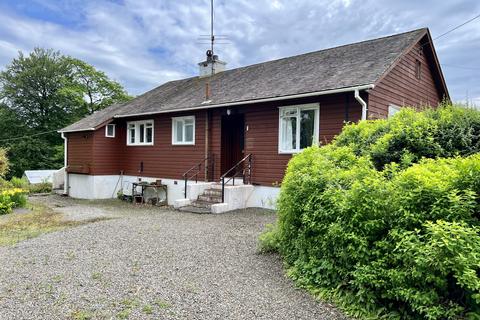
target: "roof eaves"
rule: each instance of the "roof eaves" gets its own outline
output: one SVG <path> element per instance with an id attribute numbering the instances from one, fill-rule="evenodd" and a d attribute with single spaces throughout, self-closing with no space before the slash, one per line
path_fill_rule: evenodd
<path id="1" fill-rule="evenodd" d="M 67 133 L 74 132 L 89 131 L 93 131 L 97 129 L 93 128 L 79 128 L 79 129 L 63 130 L 63 129 L 56 131 L 59 133 Z"/>

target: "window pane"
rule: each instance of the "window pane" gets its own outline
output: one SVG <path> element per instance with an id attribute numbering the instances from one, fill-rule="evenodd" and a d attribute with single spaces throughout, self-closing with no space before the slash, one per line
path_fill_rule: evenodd
<path id="1" fill-rule="evenodd" d="M 283 109 L 282 112 L 282 116 L 296 116 L 297 114 L 297 109 L 295 108 L 291 108 L 293 109 Z"/>
<path id="2" fill-rule="evenodd" d="M 301 110 L 300 115 L 301 116 L 300 123 L 300 148 L 302 149 L 307 147 L 312 146 L 312 144 L 315 132 L 314 133 L 315 121 L 315 110 Z"/>
<path id="3" fill-rule="evenodd" d="M 193 121 L 195 121 L 191 118 L 188 118 L 184 120 L 184 124 L 187 125 L 193 125 Z"/>
<path id="4" fill-rule="evenodd" d="M 176 122 L 176 142 L 183 142 L 183 122 L 178 120 Z"/>
<path id="5" fill-rule="evenodd" d="M 296 117 L 284 117 L 286 118 L 282 118 L 281 139 L 281 149 L 286 151 L 291 150 L 295 150 L 297 145 L 296 140 L 296 129 L 297 121 Z"/>
<path id="6" fill-rule="evenodd" d="M 145 128 L 144 124 L 140 124 L 139 127 L 139 141 L 140 143 L 144 143 L 144 141 L 145 135 L 144 137 L 145 132 Z"/>
<path id="7" fill-rule="evenodd" d="M 153 128 L 151 126 L 146 128 L 146 141 L 147 143 L 151 143 L 152 142 L 153 132 Z"/>
<path id="8" fill-rule="evenodd" d="M 107 135 L 109 136 L 113 136 L 114 134 L 114 126 L 112 125 L 107 125 Z"/>
<path id="9" fill-rule="evenodd" d="M 185 142 L 193 142 L 193 124 L 188 124 L 190 125 L 185 124 Z"/>
<path id="10" fill-rule="evenodd" d="M 130 143 L 133 143 L 131 144 L 135 143 L 135 130 L 134 128 L 129 130 L 130 134 Z"/>

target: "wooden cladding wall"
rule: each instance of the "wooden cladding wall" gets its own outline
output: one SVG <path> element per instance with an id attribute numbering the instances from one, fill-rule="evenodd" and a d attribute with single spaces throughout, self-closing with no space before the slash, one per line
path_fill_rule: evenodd
<path id="1" fill-rule="evenodd" d="M 94 159 L 93 174 L 98 175 L 118 175 L 123 169 L 123 163 L 126 141 L 126 134 L 125 123 L 118 123 L 115 127 L 115 138 L 105 137 L 105 126 L 95 131 L 94 138 L 93 155 Z"/>
<path id="2" fill-rule="evenodd" d="M 325 96 L 308 99 L 294 100 L 287 102 L 246 107 L 238 110 L 245 113 L 245 126 L 248 130 L 245 135 L 245 154 L 249 153 L 253 154 L 253 170 L 252 181 L 258 184 L 268 186 L 276 185 L 282 181 L 288 162 L 292 156 L 291 154 L 279 154 L 278 149 L 279 119 L 279 107 L 283 106 L 308 103 L 320 103 L 320 108 L 319 139 L 321 144 L 325 144 L 331 141 L 333 137 L 339 133 L 348 117 L 350 121 L 359 121 L 361 113 L 361 107 L 356 100 L 353 99 L 353 93 Z M 351 98 L 347 101 L 347 96 Z"/>
<path id="3" fill-rule="evenodd" d="M 384 118 L 388 117 L 388 106 L 391 104 L 398 106 L 413 106 L 417 107 L 426 106 L 431 106 L 436 107 L 443 98 L 443 95 L 436 84 L 432 70 L 436 67 L 427 52 L 421 53 L 421 45 L 418 44 L 404 55 L 393 69 L 370 91 L 368 99 L 369 105 L 369 119 Z M 416 69 L 417 59 L 420 63 L 420 79 L 417 78 Z"/>
<path id="4" fill-rule="evenodd" d="M 227 107 L 186 113 L 157 115 L 136 120 L 154 119 L 154 146 L 126 146 L 126 121 L 116 121 L 116 138 L 105 138 L 105 127 L 100 128 L 93 133 L 88 133 L 89 139 L 79 138 L 85 134 L 69 134 L 69 161 L 77 163 L 90 163 L 91 167 L 89 174 L 98 175 L 116 175 L 123 171 L 125 175 L 180 179 L 182 174 L 205 157 L 205 146 L 206 118 L 210 118 L 208 128 L 209 153 L 215 155 L 215 172 L 214 177 L 217 181 L 221 175 L 221 118 L 227 115 Z M 288 162 L 292 155 L 278 153 L 279 107 L 307 103 L 320 103 L 320 126 L 319 139 L 321 144 L 326 144 L 341 131 L 345 121 L 359 121 L 361 113 L 361 107 L 350 91 L 350 93 L 295 100 L 279 103 L 267 103 L 249 106 L 231 108 L 232 114 L 239 113 L 244 114 L 245 126 L 245 154 L 253 153 L 253 182 L 261 185 L 270 186 L 281 183 Z M 195 145 L 172 145 L 172 117 L 195 115 Z M 204 179 L 203 169 L 198 179 Z M 143 173 L 141 170 L 143 161 Z"/>
<path id="5" fill-rule="evenodd" d="M 67 171 L 72 173 L 76 173 L 91 174 L 93 163 L 93 154 L 94 136 L 94 132 L 76 132 L 67 134 L 68 139 L 67 142 Z"/>

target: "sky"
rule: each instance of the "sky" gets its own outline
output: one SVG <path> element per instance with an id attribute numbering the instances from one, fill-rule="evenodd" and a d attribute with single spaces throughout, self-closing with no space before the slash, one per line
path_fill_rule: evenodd
<path id="1" fill-rule="evenodd" d="M 203 43 L 200 36 L 210 34 L 210 0 L 0 0 L 0 69 L 5 68 L 20 51 L 28 53 L 35 47 L 52 48 L 66 54 L 83 60 L 95 66 L 123 85 L 130 94 L 138 95 L 168 81 L 198 74 L 198 64 L 204 57 L 209 44 Z M 480 14 L 480 1 L 476 0 L 407 0 L 401 1 L 375 0 L 215 0 L 215 34 L 227 36 L 227 40 L 217 46 L 215 51 L 230 69 L 251 64 L 407 31 L 428 26 L 434 38 L 470 19 Z M 480 18 L 434 41 L 452 100 L 471 103 L 480 106 Z"/>

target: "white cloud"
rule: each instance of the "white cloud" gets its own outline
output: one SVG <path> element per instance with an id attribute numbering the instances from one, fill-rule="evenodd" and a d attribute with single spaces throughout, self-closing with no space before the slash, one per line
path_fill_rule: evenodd
<path id="1" fill-rule="evenodd" d="M 0 64 L 4 65 L 17 55 L 17 50 L 30 51 L 34 46 L 51 47 L 91 63 L 125 85 L 129 92 L 138 94 L 169 80 L 197 74 L 197 65 L 208 46 L 196 43 L 199 35 L 209 34 L 209 0 L 158 1 L 142 0 L 131 0 L 117 1 L 71 0 L 64 2 L 49 0 L 36 0 L 39 8 L 50 11 L 57 19 L 24 13 L 26 9 L 17 7 L 0 11 Z M 372 0 L 338 0 L 334 1 L 299 0 L 295 1 L 245 0 L 230 1 L 216 0 L 215 30 L 217 34 L 227 34 L 230 44 L 217 46 L 217 52 L 230 68 L 320 49 L 422 27 L 429 26 L 434 37 L 472 17 L 472 13 L 480 11 L 480 4 L 473 0 L 468 0 L 445 3 L 432 0 L 422 1 L 411 0 L 382 3 Z M 480 49 L 480 19 L 436 41 L 440 61 L 445 64 L 479 66 L 480 58 L 477 54 Z M 466 89 L 470 90 L 472 96 L 480 96 L 480 74 L 467 69 L 443 68 L 454 100 L 464 99 Z"/>

